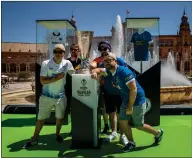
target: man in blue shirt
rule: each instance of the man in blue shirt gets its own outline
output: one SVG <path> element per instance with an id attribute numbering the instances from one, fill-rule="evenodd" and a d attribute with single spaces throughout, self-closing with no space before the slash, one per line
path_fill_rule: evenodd
<path id="1" fill-rule="evenodd" d="M 111 53 L 109 53 L 109 55 L 104 58 L 104 61 L 105 69 L 97 69 L 97 71 L 93 71 L 92 76 L 93 78 L 97 78 L 98 74 L 107 76 L 111 77 L 111 80 L 110 80 L 112 84 L 116 89 L 118 91 L 122 98 L 122 104 L 120 108 L 120 112 L 119 116 L 120 122 L 120 128 L 122 131 L 127 137 L 129 141 L 129 142 L 123 149 L 124 152 L 131 151 L 129 150 L 133 149 L 136 145 L 133 138 L 131 128 L 130 125 L 129 125 L 131 118 L 136 128 L 143 131 L 154 135 L 156 145 L 157 144 L 162 140 L 163 133 L 163 129 L 157 130 L 153 129 L 151 126 L 144 123 L 144 117 L 146 110 L 146 103 L 145 94 L 143 89 L 135 79 L 135 75 L 133 74 L 131 70 L 128 69 L 128 67 L 118 66 L 117 63 L 117 59 L 115 55 Z"/>
<path id="2" fill-rule="evenodd" d="M 134 53 L 135 61 L 148 61 L 149 55 L 150 51 L 149 53 L 149 46 L 152 42 L 152 38 L 151 34 L 147 31 L 146 31 L 143 29 L 138 29 L 138 32 L 136 32 L 133 34 L 130 42 L 133 44 L 134 48 Z"/>
<path id="3" fill-rule="evenodd" d="M 106 77 L 100 79 L 101 87 L 100 85 L 100 90 L 104 99 L 105 105 L 105 109 L 103 113 L 105 125 L 104 129 L 102 133 L 107 133 L 108 126 L 107 121 L 108 123 L 108 115 L 109 113 L 110 122 L 112 131 L 108 138 L 104 141 L 110 142 L 112 140 L 117 138 L 118 137 L 117 130 L 117 120 L 120 109 L 121 104 L 122 100 L 120 96 L 117 92 L 115 88 L 112 86 L 111 82 L 107 82 L 107 80 L 109 80 L 110 79 Z M 111 51 L 111 47 L 109 43 L 104 41 L 99 43 L 98 49 L 101 53 L 101 56 L 93 60 L 92 64 L 91 62 L 91 67 L 92 69 L 99 68 L 104 68 L 104 65 L 103 58 L 108 55 L 109 51 Z M 128 142 L 126 136 L 121 132 L 120 140 L 125 146 Z M 127 66 L 127 64 L 121 58 L 117 58 L 117 63 L 122 66 Z M 107 113 L 106 115 L 105 112 Z"/>

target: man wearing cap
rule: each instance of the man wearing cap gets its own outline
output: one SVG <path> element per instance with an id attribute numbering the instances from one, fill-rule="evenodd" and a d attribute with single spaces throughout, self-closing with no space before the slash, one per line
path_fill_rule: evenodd
<path id="1" fill-rule="evenodd" d="M 122 100 L 121 97 L 116 90 L 108 80 L 110 80 L 110 78 L 108 78 L 108 75 L 100 80 L 101 82 L 100 91 L 101 91 L 104 98 L 105 105 L 104 115 L 104 119 L 105 125 L 104 129 L 102 133 L 104 134 L 104 133 L 106 134 L 109 129 L 107 122 L 108 122 L 108 115 L 109 113 L 110 122 L 112 131 L 108 138 L 104 140 L 107 142 L 111 142 L 110 141 L 115 139 L 118 138 L 117 130 L 118 113 L 119 113 Z M 91 65 L 93 69 L 94 68 L 98 67 L 99 68 L 104 68 L 103 58 L 108 55 L 108 54 L 111 50 L 111 47 L 109 43 L 105 42 L 100 42 L 98 48 L 98 49 L 101 53 L 101 57 L 96 58 Z M 126 136 L 121 132 L 120 140 L 124 145 L 128 143 Z M 117 61 L 118 65 L 124 66 L 128 66 L 127 65 L 121 58 L 117 58 Z M 106 115 L 105 112 L 107 113 Z"/>
<path id="2" fill-rule="evenodd" d="M 104 66 L 103 61 L 103 52 L 107 52 L 111 51 L 111 46 L 107 41 L 103 41 L 99 43 L 98 46 L 98 50 L 101 54 L 102 55 L 94 59 L 90 65 L 91 69 L 103 67 Z M 107 134 L 109 130 L 108 119 L 108 114 L 106 114 L 105 106 L 103 110 L 103 114 L 104 124 L 105 124 L 104 128 L 102 132 L 102 134 Z M 102 108 L 104 105 L 103 91 L 104 87 L 103 88 L 104 81 L 102 80 L 100 80 L 100 88 L 99 103 Z"/>
<path id="3" fill-rule="evenodd" d="M 105 68 L 96 69 L 92 71 L 92 77 L 97 79 L 98 75 L 98 74 L 108 76 L 110 76 L 111 80 L 110 80 L 113 85 L 120 94 L 122 98 L 122 105 L 121 105 L 119 117 L 120 121 L 120 128 L 122 131 L 127 137 L 129 141 L 129 143 L 128 144 L 124 146 L 123 151 L 125 152 L 129 151 L 135 147 L 136 145 L 133 138 L 131 128 L 129 124 L 131 118 L 136 128 L 140 130 L 151 134 L 154 135 L 155 140 L 155 144 L 158 144 L 162 139 L 163 135 L 163 131 L 162 129 L 158 130 L 155 129 L 151 127 L 151 126 L 144 123 L 144 117 L 146 109 L 146 101 L 145 94 L 143 89 L 136 80 L 134 75 L 132 71 L 127 67 L 117 65 L 117 60 L 116 56 L 112 53 L 109 53 L 108 56 L 104 57 L 104 62 Z"/>
<path id="4" fill-rule="evenodd" d="M 64 86 L 66 82 L 66 75 L 67 73 L 71 74 L 75 71 L 70 61 L 64 59 L 65 51 L 65 47 L 61 44 L 56 44 L 54 49 L 53 52 L 53 57 L 52 59 L 43 61 L 41 67 L 40 77 L 40 81 L 43 86 L 42 91 L 42 93 L 39 99 L 39 111 L 35 129 L 34 134 L 29 142 L 26 143 L 23 147 L 23 148 L 27 148 L 38 144 L 38 140 L 37 140 L 44 123 L 44 120 L 49 118 L 51 113 L 51 109 L 55 106 L 56 127 L 56 139 L 60 144 L 63 140 L 63 139 L 60 135 L 60 131 L 62 126 L 62 122 L 63 120 L 67 101 L 64 90 Z"/>

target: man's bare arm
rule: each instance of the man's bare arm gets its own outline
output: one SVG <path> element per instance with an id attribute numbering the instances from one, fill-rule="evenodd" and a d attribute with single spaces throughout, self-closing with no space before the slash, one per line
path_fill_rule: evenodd
<path id="1" fill-rule="evenodd" d="M 129 100 L 127 108 L 132 108 L 136 98 L 137 90 L 136 83 L 134 79 L 133 81 L 132 81 L 127 84 L 129 91 Z"/>
<path id="2" fill-rule="evenodd" d="M 99 76 L 103 76 L 107 75 L 104 68 L 96 68 L 91 71 L 92 73 L 91 72 L 91 77 L 95 79 L 99 79 Z"/>
<path id="3" fill-rule="evenodd" d="M 105 68 L 96 68 L 92 70 L 92 73 L 96 73 L 101 76 L 101 75 L 105 75 L 106 73 Z"/>
<path id="4" fill-rule="evenodd" d="M 51 77 L 40 76 L 40 81 L 42 85 L 45 84 L 49 84 L 57 81 L 63 78 L 65 75 L 64 73 L 60 73 L 60 74 L 55 75 L 57 76 Z"/>
<path id="5" fill-rule="evenodd" d="M 97 62 L 94 61 L 90 63 L 90 68 L 93 69 L 97 68 Z"/>

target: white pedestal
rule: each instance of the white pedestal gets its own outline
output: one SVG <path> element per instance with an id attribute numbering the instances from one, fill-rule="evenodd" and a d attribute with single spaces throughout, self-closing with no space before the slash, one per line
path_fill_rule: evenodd
<path id="1" fill-rule="evenodd" d="M 99 93 L 99 83 L 97 80 L 93 79 L 92 79 L 90 74 L 73 74 L 72 77 L 72 97 L 76 99 L 87 106 L 93 110 L 93 130 L 94 142 L 93 146 L 97 146 L 98 142 L 97 137 L 98 137 L 97 128 L 97 113 Z"/>
<path id="2" fill-rule="evenodd" d="M 130 63 L 130 66 L 140 73 L 143 73 L 149 69 L 150 67 L 150 61 L 142 61 L 142 72 L 141 71 L 141 61 L 134 61 L 134 63 L 133 61 L 131 65 Z"/>

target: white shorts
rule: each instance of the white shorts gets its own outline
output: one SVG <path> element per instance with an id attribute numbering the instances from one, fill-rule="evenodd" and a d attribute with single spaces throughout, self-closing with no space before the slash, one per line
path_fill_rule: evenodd
<path id="1" fill-rule="evenodd" d="M 43 120 L 49 118 L 51 114 L 52 108 L 55 107 L 55 117 L 58 119 L 63 119 L 64 117 L 65 110 L 67 101 L 66 97 L 58 99 L 56 99 L 48 97 L 42 95 L 41 97 L 40 95 L 39 102 L 39 107 L 38 120 Z"/>

